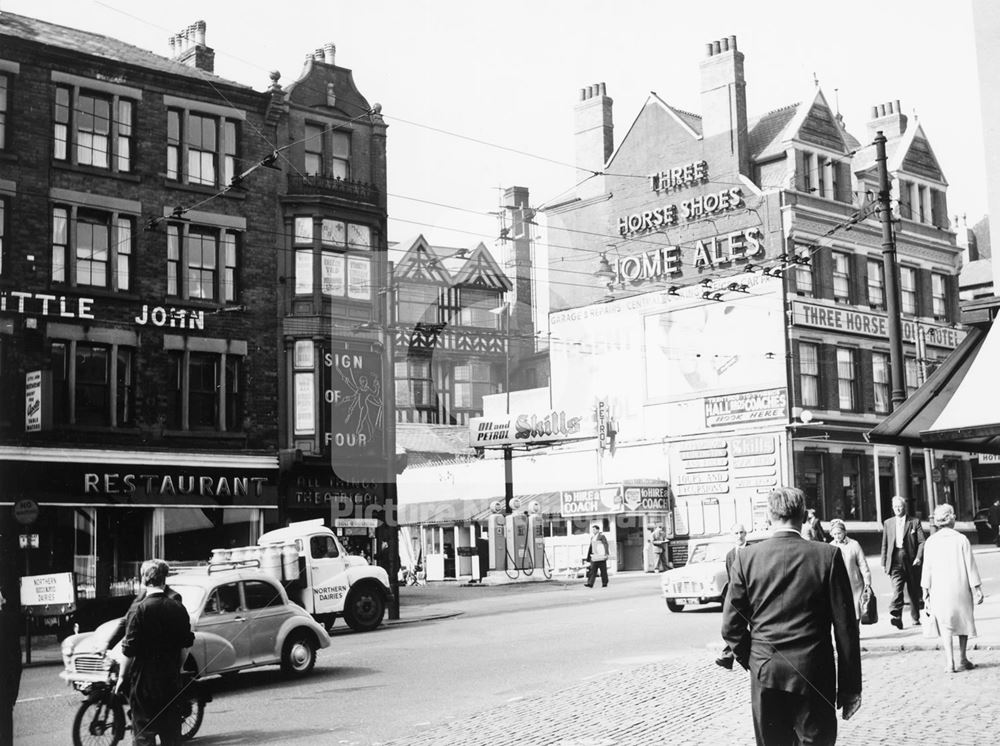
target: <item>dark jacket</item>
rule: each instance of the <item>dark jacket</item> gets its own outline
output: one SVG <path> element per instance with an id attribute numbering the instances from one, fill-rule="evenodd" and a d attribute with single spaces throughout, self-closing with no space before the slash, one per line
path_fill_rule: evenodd
<path id="1" fill-rule="evenodd" d="M 187 610 L 178 602 L 161 594 L 152 594 L 143 599 L 129 619 L 123 643 L 123 653 L 133 659 L 130 678 L 130 701 L 133 708 L 153 715 L 174 703 L 181 688 L 181 651 L 193 645 L 194 639 Z"/>
<path id="2" fill-rule="evenodd" d="M 598 532 L 598 534 L 589 537 L 588 548 L 586 559 L 589 563 L 591 561 L 593 542 L 595 538 L 601 543 L 603 544 L 605 557 L 602 561 L 606 561 L 609 555 L 609 549 L 608 542 L 603 532 Z"/>
<path id="3" fill-rule="evenodd" d="M 732 649 L 737 660 L 766 688 L 806 695 L 816 692 L 841 707 L 845 699 L 862 692 L 859 633 L 850 583 L 840 550 L 831 545 L 808 541 L 796 532 L 778 530 L 772 538 L 749 546 L 734 554 L 729 587 L 723 610 L 722 637 Z M 837 652 L 838 668 L 834 658 L 834 644 Z"/>
<path id="4" fill-rule="evenodd" d="M 118 626 L 109 639 L 108 644 L 108 650 L 112 649 L 115 645 L 124 638 L 128 622 L 134 614 L 136 609 L 146 596 L 146 586 L 141 586 L 125 615 L 119 622 Z M 164 586 L 164 592 L 166 596 L 180 603 L 181 601 L 181 595 L 168 586 Z"/>
<path id="5" fill-rule="evenodd" d="M 908 567 L 918 560 L 922 562 L 925 538 L 920 519 L 907 517 L 904 526 L 903 548 L 904 552 L 904 565 Z M 890 572 L 891 565 L 896 539 L 896 517 L 894 516 L 884 521 L 881 548 L 882 566 L 886 573 Z"/>

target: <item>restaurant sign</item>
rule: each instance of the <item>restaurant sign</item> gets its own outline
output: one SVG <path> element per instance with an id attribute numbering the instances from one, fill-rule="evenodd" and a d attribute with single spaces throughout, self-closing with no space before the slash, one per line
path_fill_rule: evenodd
<path id="1" fill-rule="evenodd" d="M 870 312 L 801 301 L 793 301 L 793 323 L 798 325 L 889 340 L 887 314 Z M 965 331 L 945 325 L 909 319 L 903 319 L 902 324 L 903 341 L 915 344 L 919 334 L 923 334 L 927 345 L 954 350 L 966 335 Z"/>
<path id="2" fill-rule="evenodd" d="M 744 423 L 787 418 L 787 392 L 783 387 L 765 390 L 710 397 L 705 397 L 705 422 L 707 427 L 716 427 Z"/>

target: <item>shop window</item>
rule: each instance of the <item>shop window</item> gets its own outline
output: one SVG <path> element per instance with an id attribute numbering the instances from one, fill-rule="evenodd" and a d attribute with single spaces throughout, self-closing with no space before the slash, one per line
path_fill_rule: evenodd
<path id="1" fill-rule="evenodd" d="M 233 231 L 217 228 L 172 223 L 167 226 L 167 295 L 188 299 L 199 299 L 227 303 L 236 302 L 240 290 L 239 285 L 240 265 L 239 234 Z"/>
<path id="2" fill-rule="evenodd" d="M 78 286 L 89 286 L 124 291 L 130 290 L 134 263 L 133 247 L 135 224 L 133 217 L 75 206 L 55 206 L 52 211 L 52 230 L 51 269 L 52 281 Z"/>
<path id="3" fill-rule="evenodd" d="M 330 136 L 331 142 L 331 155 L 330 162 L 331 170 L 330 175 L 335 178 L 345 180 L 350 179 L 351 171 L 350 167 L 351 153 L 351 138 L 349 132 L 343 132 L 333 131 Z"/>
<path id="4" fill-rule="evenodd" d="M 802 407 L 819 407 L 819 365 L 818 346 L 813 343 L 799 343 L 799 366 L 800 402 Z"/>
<path id="5" fill-rule="evenodd" d="M 183 351 L 173 353 L 173 394 L 168 416 L 169 426 L 174 429 L 191 430 L 242 431 L 242 357 L 237 355 L 206 352 Z"/>
<path id="6" fill-rule="evenodd" d="M 833 513 L 826 516 L 828 520 L 835 517 L 851 521 L 862 520 L 862 493 L 861 454 L 849 453 L 845 452 L 841 455 L 842 477 L 842 487 L 841 494 L 834 496 Z"/>
<path id="7" fill-rule="evenodd" d="M 275 512 L 252 508 L 207 507 L 168 507 L 156 509 L 152 525 L 153 543 L 169 561 L 201 561 L 210 556 L 214 548 L 255 545 L 260 535 L 262 515 Z"/>
<path id="8" fill-rule="evenodd" d="M 851 296 L 851 256 L 840 252 L 833 252 L 833 295 L 835 303 L 844 304 L 851 304 L 852 301 Z"/>
<path id="9" fill-rule="evenodd" d="M 946 276 L 932 272 L 931 277 L 932 301 L 932 313 L 935 319 L 944 320 L 947 318 L 947 313 L 948 301 Z"/>
<path id="10" fill-rule="evenodd" d="M 167 112 L 167 178 L 185 183 L 212 186 L 229 185 L 235 174 L 235 164 L 239 151 L 239 123 L 234 119 L 181 108 L 169 108 Z"/>
<path id="11" fill-rule="evenodd" d="M 836 352 L 837 362 L 838 388 L 838 402 L 840 410 L 852 411 L 856 409 L 858 400 L 857 391 L 857 375 L 855 350 L 838 347 Z"/>
<path id="12" fill-rule="evenodd" d="M 314 343 L 310 340 L 297 340 L 294 345 L 293 358 L 293 394 L 294 432 L 296 436 L 314 436 L 316 431 L 315 366 L 315 350 Z"/>
<path id="13" fill-rule="evenodd" d="M 133 402 L 134 350 L 118 345 L 100 345 L 77 341 L 54 341 L 50 347 L 53 377 L 53 419 L 58 424 L 107 426 L 131 426 L 133 422 Z"/>
<path id="14" fill-rule="evenodd" d="M 0 150 L 6 150 L 7 116 L 9 101 L 10 78 L 7 74 L 0 73 Z"/>
<path id="15" fill-rule="evenodd" d="M 885 301 L 885 290 L 884 265 L 882 261 L 878 260 L 867 260 L 867 277 L 868 303 L 871 308 L 878 310 L 885 310 L 886 306 Z"/>
<path id="16" fill-rule="evenodd" d="M 829 510 L 830 506 L 826 505 L 826 496 L 824 476 L 824 453 L 807 451 L 795 453 L 796 485 L 803 491 L 807 508 L 812 508 L 816 510 L 822 520 L 827 520 L 830 515 Z"/>
<path id="17" fill-rule="evenodd" d="M 873 352 L 872 357 L 874 400 L 875 413 L 884 414 L 889 413 L 891 406 L 891 391 L 889 355 L 885 353 Z"/>
<path id="18" fill-rule="evenodd" d="M 115 94 L 95 91 L 69 85 L 57 85 L 55 89 L 53 144 L 53 158 L 79 165 L 124 172 L 132 172 L 133 134 L 133 122 L 135 101 Z"/>
<path id="19" fill-rule="evenodd" d="M 901 313 L 909 315 L 916 315 L 917 311 L 917 289 L 916 270 L 908 267 L 899 267 L 900 281 L 900 289 Z"/>

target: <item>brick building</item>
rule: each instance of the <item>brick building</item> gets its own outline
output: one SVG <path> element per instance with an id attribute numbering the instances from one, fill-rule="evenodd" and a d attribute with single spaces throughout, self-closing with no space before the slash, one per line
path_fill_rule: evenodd
<path id="1" fill-rule="evenodd" d="M 0 467 L 4 589 L 20 574 L 73 572 L 80 602 L 130 594 L 139 562 L 154 555 L 177 561 L 206 559 L 214 546 L 246 545 L 277 522 L 279 401 L 275 316 L 281 175 L 260 165 L 274 153 L 281 100 L 213 75 L 213 50 L 206 45 L 204 22 L 193 25 L 170 39 L 171 57 L 159 56 L 114 39 L 4 12 L 0 14 L 0 386 Z M 17 534 L 36 535 L 38 546 L 17 550 Z M 18 514 L 28 525 L 14 525 L 10 505 L 24 500 Z"/>

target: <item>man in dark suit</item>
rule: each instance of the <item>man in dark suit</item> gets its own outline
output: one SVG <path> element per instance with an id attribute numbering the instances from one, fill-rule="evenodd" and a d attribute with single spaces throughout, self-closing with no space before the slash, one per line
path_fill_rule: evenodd
<path id="1" fill-rule="evenodd" d="M 144 562 L 141 569 L 141 578 L 147 593 L 129 618 L 122 648 L 127 659 L 122 678 L 130 682 L 129 698 L 132 714 L 135 746 L 155 746 L 157 733 L 162 745 L 180 746 L 181 716 L 176 704 L 183 685 L 180 676 L 183 652 L 194 643 L 188 612 L 180 603 L 166 596 L 164 589 L 169 569 L 166 562 L 154 559 Z"/>
<path id="2" fill-rule="evenodd" d="M 757 745 L 784 744 L 835 744 L 837 731 L 836 708 L 842 708 L 845 721 L 860 707 L 862 686 L 859 635 L 850 583 L 840 550 L 831 545 L 807 541 L 800 534 L 805 511 L 803 492 L 794 488 L 776 488 L 768 497 L 773 537 L 740 550 L 734 557 L 723 615 L 722 635 L 740 664 L 751 672 L 751 701 Z"/>
<path id="3" fill-rule="evenodd" d="M 731 570 L 737 551 L 747 545 L 747 532 L 745 526 L 741 523 L 737 523 L 732 527 L 732 532 L 737 544 L 727 552 L 725 559 L 725 569 L 727 577 L 730 575 Z M 722 654 L 715 661 L 716 664 L 728 670 L 732 669 L 734 662 L 734 656 L 732 650 L 728 644 L 723 649 Z"/>
<path id="4" fill-rule="evenodd" d="M 903 592 L 905 586 L 909 596 L 911 617 L 914 625 L 920 625 L 921 596 L 920 576 L 925 536 L 919 519 L 906 517 L 906 500 L 899 496 L 893 496 L 892 505 L 895 516 L 885 520 L 881 546 L 882 566 L 891 580 L 893 595 L 890 604 L 890 623 L 899 629 L 903 628 L 902 618 Z"/>

